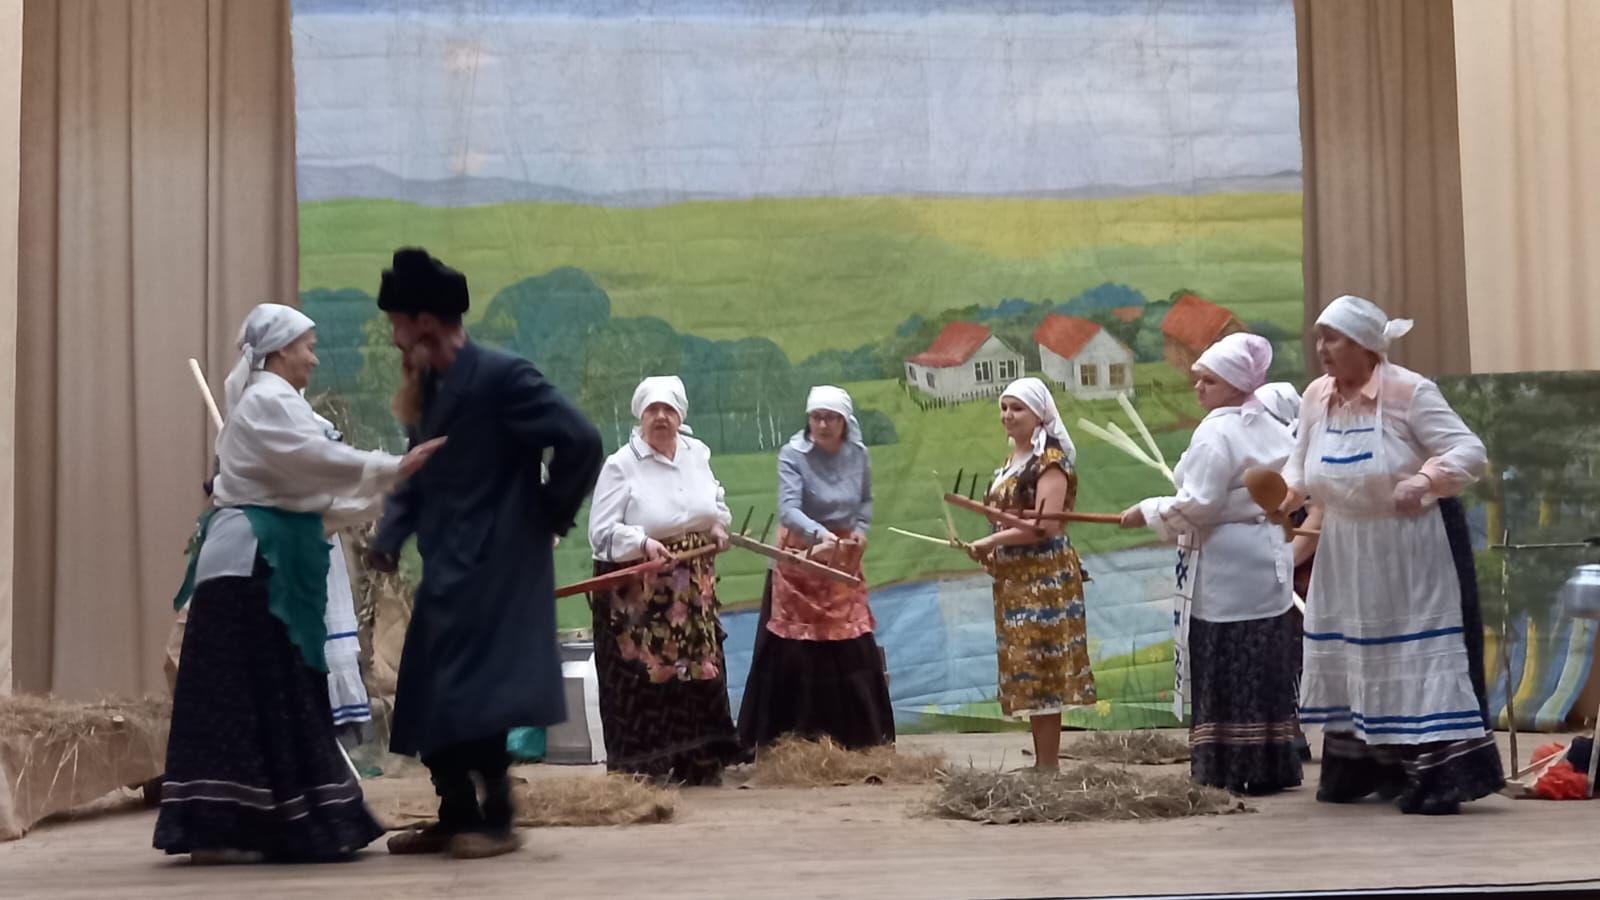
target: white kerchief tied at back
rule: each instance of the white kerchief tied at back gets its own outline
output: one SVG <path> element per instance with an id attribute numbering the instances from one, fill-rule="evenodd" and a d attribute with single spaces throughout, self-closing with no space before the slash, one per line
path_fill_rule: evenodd
<path id="1" fill-rule="evenodd" d="M 668 376 L 650 376 L 642 380 L 634 392 L 631 403 L 631 412 L 635 419 L 640 418 L 649 406 L 656 403 L 665 403 L 677 411 L 681 421 L 686 418 L 688 409 L 686 390 L 681 378 L 672 374 Z"/>
<path id="2" fill-rule="evenodd" d="M 1273 382 L 1262 386 L 1253 392 L 1254 397 L 1274 417 L 1292 428 L 1299 418 L 1302 401 L 1301 395 L 1290 382 Z"/>
<path id="3" fill-rule="evenodd" d="M 1264 384 L 1272 361 L 1272 347 L 1267 338 L 1243 332 L 1228 335 L 1215 342 L 1202 353 L 1192 367 L 1206 369 L 1242 392 L 1251 393 Z"/>
<path id="4" fill-rule="evenodd" d="M 864 445 L 861 429 L 853 411 L 853 401 L 849 394 L 841 388 L 831 385 L 819 385 L 811 388 L 807 395 L 806 414 L 819 410 L 833 412 L 843 417 L 847 425 L 846 442 Z M 791 443 L 801 450 L 810 451 L 809 425 L 791 438 Z"/>
<path id="5" fill-rule="evenodd" d="M 1413 328 L 1413 322 L 1408 319 L 1389 319 L 1383 310 L 1367 299 L 1351 295 L 1343 295 L 1332 301 L 1317 318 L 1316 325 L 1329 327 L 1346 335 L 1363 347 L 1382 356 L 1386 355 L 1393 341 L 1403 336 Z"/>
<path id="6" fill-rule="evenodd" d="M 1025 377 L 1012 382 L 1001 394 L 1002 398 L 1011 397 L 1021 401 L 1040 419 L 1040 425 L 1036 428 L 1031 441 L 1033 454 L 1038 455 L 1044 450 L 1047 438 L 1054 438 L 1060 444 L 1069 466 L 1074 465 L 1076 456 L 1075 447 L 1065 426 L 1060 417 L 1056 404 L 1045 383 L 1037 377 Z"/>
<path id="7" fill-rule="evenodd" d="M 305 333 L 315 327 L 315 322 L 295 308 L 275 303 L 263 303 L 255 307 L 247 316 L 241 328 L 237 343 L 241 355 L 224 382 L 226 412 L 231 413 L 246 389 L 254 372 L 262 370 L 269 355 L 288 346 Z"/>

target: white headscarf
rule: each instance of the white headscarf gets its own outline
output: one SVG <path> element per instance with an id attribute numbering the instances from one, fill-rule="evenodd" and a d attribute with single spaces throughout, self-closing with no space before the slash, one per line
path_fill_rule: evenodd
<path id="1" fill-rule="evenodd" d="M 241 328 L 237 343 L 241 356 L 224 381 L 226 411 L 231 412 L 244 393 L 254 372 L 262 370 L 269 355 L 286 347 L 315 326 L 314 321 L 293 307 L 275 303 L 264 303 L 255 307 L 247 316 Z"/>
<path id="2" fill-rule="evenodd" d="M 1242 392 L 1251 393 L 1264 384 L 1271 365 L 1273 353 L 1271 343 L 1264 337 L 1247 333 L 1236 333 L 1225 336 L 1206 349 L 1194 364 L 1193 368 L 1205 368 Z"/>
<path id="3" fill-rule="evenodd" d="M 680 423 L 687 417 L 688 405 L 685 387 L 680 377 L 673 375 L 667 376 L 650 376 L 642 380 L 636 388 L 631 401 L 631 412 L 635 419 L 639 419 L 650 405 L 657 403 L 667 404 L 676 410 L 680 418 Z"/>
<path id="4" fill-rule="evenodd" d="M 1351 295 L 1343 295 L 1332 301 L 1321 313 L 1316 321 L 1316 325 L 1329 327 L 1346 335 L 1363 347 L 1382 356 L 1386 356 L 1392 342 L 1408 333 L 1414 327 L 1410 319 L 1389 319 L 1382 309 L 1367 299 Z"/>
<path id="5" fill-rule="evenodd" d="M 1274 382 L 1262 386 L 1253 393 L 1254 400 L 1261 404 L 1266 411 L 1294 431 L 1299 418 L 1302 399 L 1298 391 L 1289 382 Z"/>
<path id="6" fill-rule="evenodd" d="M 859 423 L 853 413 L 853 402 L 849 394 L 841 388 L 830 385 L 813 386 L 807 395 L 806 414 L 820 410 L 836 413 L 845 419 L 847 428 L 845 441 L 864 446 L 862 434 Z M 815 445 L 809 436 L 809 425 L 792 436 L 790 443 L 798 449 L 808 452 Z"/>
<path id="7" fill-rule="evenodd" d="M 1065 426 L 1062 422 L 1055 402 L 1045 383 L 1037 377 L 1025 377 L 1014 381 L 1002 392 L 1001 398 L 1012 397 L 1021 401 L 1040 419 L 1040 424 L 1035 430 L 1030 443 L 1035 456 L 1043 452 L 1047 438 L 1053 438 L 1060 444 L 1069 465 L 1075 464 L 1075 447 Z"/>

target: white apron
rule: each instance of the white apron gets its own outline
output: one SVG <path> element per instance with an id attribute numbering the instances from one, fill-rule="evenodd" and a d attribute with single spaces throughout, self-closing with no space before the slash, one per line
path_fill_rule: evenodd
<path id="1" fill-rule="evenodd" d="M 1281 615 L 1292 606 L 1292 557 L 1289 544 L 1285 543 L 1281 526 L 1266 523 L 1264 517 L 1258 521 L 1225 523 L 1201 532 L 1180 535 L 1174 587 L 1174 646 L 1175 678 L 1173 707 L 1175 717 L 1181 719 L 1184 700 L 1192 700 L 1188 641 L 1191 619 L 1217 623 L 1247 621 Z"/>
<path id="2" fill-rule="evenodd" d="M 1173 616 L 1174 662 L 1173 714 L 1180 722 L 1183 718 L 1185 702 L 1190 692 L 1190 661 L 1188 647 L 1188 637 L 1193 602 L 1194 586 L 1197 581 L 1200 558 L 1198 543 L 1191 534 L 1180 536 L 1175 571 L 1174 607 Z"/>
<path id="3" fill-rule="evenodd" d="M 1380 383 L 1376 415 L 1332 415 L 1309 437 L 1304 474 L 1311 496 L 1324 505 L 1325 516 L 1306 606 L 1304 671 L 1300 694 L 1302 724 L 1323 724 L 1328 731 L 1352 734 L 1370 744 L 1413 744 L 1472 739 L 1486 734 L 1478 702 L 1471 684 L 1462 626 L 1460 587 L 1441 516 L 1431 503 L 1417 517 L 1403 516 L 1394 510 L 1393 488 L 1402 478 L 1388 467 L 1385 436 Z"/>

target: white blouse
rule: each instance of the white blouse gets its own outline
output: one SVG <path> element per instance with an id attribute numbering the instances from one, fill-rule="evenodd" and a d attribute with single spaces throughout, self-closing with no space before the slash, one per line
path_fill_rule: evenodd
<path id="1" fill-rule="evenodd" d="M 263 371 L 254 374 L 235 408 L 231 410 L 215 446 L 220 469 L 213 483 L 213 504 L 219 508 L 211 523 L 197 563 L 196 584 L 223 576 L 250 576 L 258 547 L 252 529 L 238 506 L 263 506 L 298 512 L 322 512 L 328 532 L 376 518 L 381 512 L 384 493 L 398 481 L 401 457 L 353 448 L 337 440 L 333 425 L 314 411 L 302 394 L 278 375 Z"/>
<path id="2" fill-rule="evenodd" d="M 665 541 L 728 524 L 732 516 L 724 500 L 724 490 L 710 469 L 710 449 L 701 441 L 680 433 L 675 457 L 670 460 L 655 452 L 635 429 L 628 443 L 607 458 L 594 491 L 589 518 L 589 537 L 595 560 L 615 562 L 641 560 L 646 539 Z"/>
<path id="3" fill-rule="evenodd" d="M 1176 496 L 1151 498 L 1139 504 L 1148 524 L 1163 541 L 1180 541 L 1198 552 L 1198 570 L 1193 588 L 1194 616 L 1210 622 L 1235 622 L 1281 614 L 1291 606 L 1292 558 L 1281 526 L 1266 524 L 1264 511 L 1251 499 L 1242 479 L 1246 469 L 1258 467 L 1279 471 L 1295 447 L 1289 429 L 1254 403 L 1249 408 L 1229 407 L 1211 411 L 1193 434 L 1190 445 L 1174 470 Z"/>

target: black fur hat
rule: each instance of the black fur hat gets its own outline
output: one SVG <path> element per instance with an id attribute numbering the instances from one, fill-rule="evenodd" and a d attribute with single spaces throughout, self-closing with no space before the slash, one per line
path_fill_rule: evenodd
<path id="1" fill-rule="evenodd" d="M 376 303 L 380 310 L 414 315 L 429 313 L 439 316 L 461 316 L 469 309 L 469 295 L 465 276 L 432 256 L 425 249 L 408 247 L 397 250 L 394 254 L 391 268 L 384 270 Z"/>

